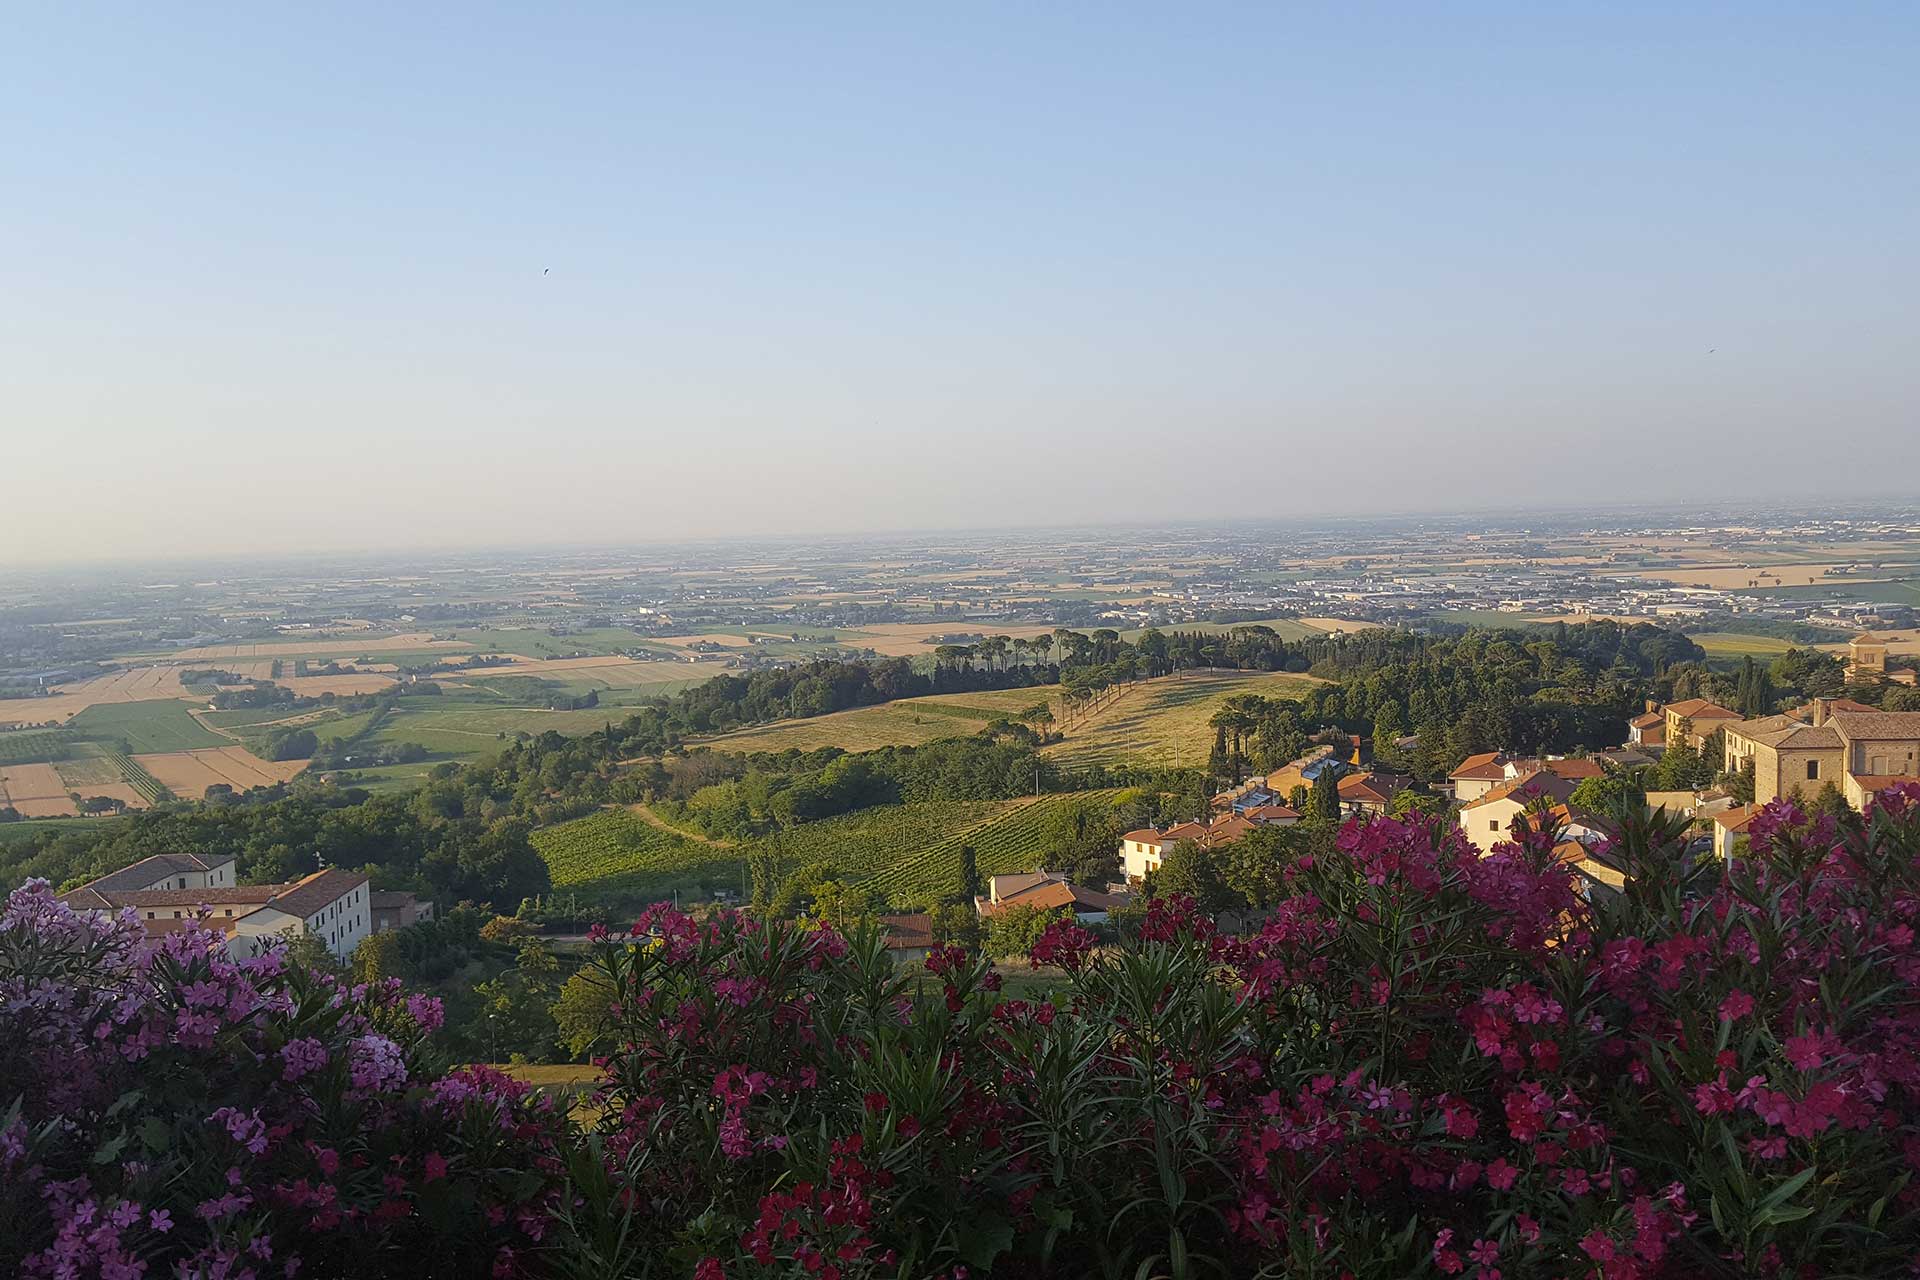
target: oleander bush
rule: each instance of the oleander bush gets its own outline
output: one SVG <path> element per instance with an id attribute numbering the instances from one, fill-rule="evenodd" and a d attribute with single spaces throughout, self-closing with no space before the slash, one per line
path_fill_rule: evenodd
<path id="1" fill-rule="evenodd" d="M 1423 817 L 1347 824 L 1334 844 L 1279 870 L 1289 891 L 1255 934 L 1227 937 L 1183 898 L 1156 899 L 1125 944 L 1105 948 L 1069 922 L 1049 927 L 1032 958 L 1068 975 L 1059 1001 L 1012 1000 L 980 957 L 941 948 L 920 973 L 890 964 L 878 935 L 654 909 L 593 947 L 612 1005 L 602 1087 L 592 1107 L 568 1122 L 470 1070 L 436 1079 L 410 1046 L 431 1017 L 394 990 L 346 990 L 278 966 L 229 965 L 195 941 L 136 947 L 121 927 L 74 920 L 34 886 L 15 894 L 0 932 L 0 1099 L 19 1097 L 0 1144 L 1 1262 L 36 1274 L 134 1274 L 281 1274 L 287 1259 L 311 1258 L 306 1273 L 724 1277 L 1561 1277 L 1879 1276 L 1911 1273 L 1920 1254 L 1919 1115 L 1920 789 L 1904 789 L 1840 824 L 1775 804 L 1752 823 L 1750 855 L 1727 866 L 1690 857 L 1678 822 L 1624 817 L 1609 852 L 1628 888 L 1588 901 L 1544 834 L 1479 858 L 1455 829 Z"/>

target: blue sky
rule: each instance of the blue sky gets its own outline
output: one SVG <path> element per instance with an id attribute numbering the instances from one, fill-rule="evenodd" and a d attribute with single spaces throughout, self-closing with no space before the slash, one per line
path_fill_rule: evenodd
<path id="1" fill-rule="evenodd" d="M 43 6 L 11 12 L 0 54 L 0 242 L 9 247 L 0 327 L 0 561 L 182 551 L 240 532 L 261 550 L 1100 521 L 1394 511 L 1914 490 L 1912 452 L 1920 394 L 1920 6 L 1623 6 L 605 6 Z"/>

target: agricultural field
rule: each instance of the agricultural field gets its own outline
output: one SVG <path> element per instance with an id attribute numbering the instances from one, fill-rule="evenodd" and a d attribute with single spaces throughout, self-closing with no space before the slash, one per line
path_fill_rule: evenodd
<path id="1" fill-rule="evenodd" d="M 941 695 L 926 699 L 908 699 L 802 719 L 784 721 L 705 739 L 703 743 L 719 750 L 738 753 L 777 752 L 792 749 L 807 751 L 834 745 L 854 753 L 894 745 L 919 745 L 942 738 L 970 736 L 1006 712 L 965 706 Z M 1038 689 L 1024 691 L 1032 694 L 1028 705 L 1045 695 Z"/>
<path id="2" fill-rule="evenodd" d="M 69 795 L 70 789 L 52 764 L 17 764 L 0 767 L 0 808 L 12 808 L 25 817 L 44 818 L 74 815 L 77 811 Z"/>
<path id="3" fill-rule="evenodd" d="M 1702 632 L 1690 634 L 1690 638 L 1707 651 L 1709 659 L 1739 659 L 1743 657 L 1770 658 L 1787 652 L 1793 643 L 1783 638 L 1739 633 Z"/>
<path id="4" fill-rule="evenodd" d="M 436 651 L 458 653 L 472 648 L 458 642 L 437 638 L 427 631 L 385 635 L 317 636 L 310 639 L 219 644 L 181 650 L 165 655 L 179 662 L 197 662 L 216 665 L 227 659 L 282 659 L 288 661 L 301 657 L 341 659 L 378 653 L 411 655 L 411 660 L 418 661 L 419 655 Z"/>
<path id="5" fill-rule="evenodd" d="M 201 799 L 209 787 L 223 783 L 240 792 L 289 780 L 308 765 L 304 760 L 277 762 L 264 761 L 239 746 L 229 744 L 206 749 L 134 754 L 132 761 L 178 797 Z"/>
<path id="6" fill-rule="evenodd" d="M 451 669 L 435 677 L 443 682 L 482 685 L 489 681 L 512 677 L 532 677 L 550 680 L 567 687 L 572 692 L 643 689 L 650 695 L 661 695 L 700 683 L 720 673 L 716 670 L 702 670 L 690 664 L 666 661 L 644 661 L 615 655 L 590 657 L 525 660 L 511 664 L 466 670 Z"/>
<path id="7" fill-rule="evenodd" d="M 1044 750 L 1056 762 L 1070 768 L 1127 764 L 1204 764 L 1214 734 L 1207 721 L 1227 698 L 1245 693 L 1271 698 L 1298 697 L 1318 681 L 1296 674 L 1214 670 L 1187 672 L 1139 683 L 1121 692 L 1115 700 L 1066 733 L 1065 740 Z"/>
<path id="8" fill-rule="evenodd" d="M 1005 636 L 1023 638 L 1052 634 L 1052 625 L 954 621 L 931 623 L 890 623 L 868 624 L 858 630 L 839 632 L 840 643 L 858 648 L 869 648 L 883 656 L 908 656 L 931 655 L 938 644 L 930 638 L 943 635 L 960 635 Z"/>
<path id="9" fill-rule="evenodd" d="M 230 740 L 221 737 L 193 717 L 187 702 L 177 699 L 102 704 L 90 707 L 74 717 L 69 726 L 74 732 L 92 738 L 127 742 L 134 754 L 171 752 L 231 745 Z"/>
<path id="10" fill-rule="evenodd" d="M 741 855 L 731 850 L 705 844 L 655 825 L 624 809 L 611 809 L 533 832 L 530 840 L 548 865 L 554 890 L 578 890 L 600 899 L 628 902 L 667 897 L 676 892 L 705 897 L 715 888 L 739 886 L 744 865 Z"/>
<path id="11" fill-rule="evenodd" d="M 898 908 L 920 907 L 960 891 L 960 849 L 964 844 L 974 849 L 977 868 L 982 877 L 1035 869 L 1045 838 L 1064 808 L 1089 800 L 1111 801 L 1122 793 L 1115 791 L 1084 791 L 1046 794 L 1041 797 L 1004 802 L 1000 813 L 977 826 L 950 831 L 944 838 L 899 859 L 866 882 L 868 888 Z"/>
<path id="12" fill-rule="evenodd" d="M 1854 580 L 1826 580 L 1809 585 L 1788 586 L 1754 593 L 1777 598 L 1805 601 L 1836 599 L 1881 604 L 1920 606 L 1920 579 L 1909 578 L 1900 580 L 1865 582 Z"/>
<path id="13" fill-rule="evenodd" d="M 1048 831 L 1064 807 L 1090 799 L 1113 800 L 1118 791 L 1060 793 L 1005 801 L 943 802 L 883 806 L 796 827 L 759 841 L 734 845 L 710 844 L 664 827 L 626 810 L 612 809 L 534 832 L 531 840 L 548 863 L 555 889 L 576 890 L 621 903 L 668 897 L 675 892 L 698 897 L 722 888 L 740 891 L 750 853 L 773 852 L 783 876 L 811 863 L 828 862 L 847 883 L 866 886 L 895 908 L 920 907 L 960 891 L 962 845 L 972 845 L 982 876 L 1033 868 Z"/>
<path id="14" fill-rule="evenodd" d="M 65 730 L 41 729 L 0 732 L 0 765 L 52 762 L 63 759 L 73 753 L 73 736 Z"/>
<path id="15" fill-rule="evenodd" d="M 532 659 L 561 659 L 584 655 L 613 655 L 646 644 L 646 638 L 631 630 L 620 627 L 587 628 L 561 636 L 553 636 L 541 628 L 478 628 L 458 627 L 435 633 L 442 641 L 476 653 L 517 655 Z"/>
<path id="16" fill-rule="evenodd" d="M 36 725 L 66 722 L 94 706 L 127 704 L 150 700 L 173 700 L 191 696 L 180 681 L 178 668 L 145 666 L 111 673 L 63 686 L 48 696 L 33 698 L 0 700 L 0 726 L 11 724 Z"/>
<path id="17" fill-rule="evenodd" d="M 827 863 L 848 883 L 876 885 L 889 878 L 903 890 L 918 889 L 928 882 L 959 881 L 958 849 L 965 836 L 1028 804 L 1029 800 L 968 802 L 952 801 L 881 806 L 791 828 L 760 843 L 778 856 L 783 873 L 814 863 Z M 946 848 L 950 867 L 936 860 L 922 863 L 931 853 Z M 913 874 L 898 874 L 905 867 L 918 868 Z"/>

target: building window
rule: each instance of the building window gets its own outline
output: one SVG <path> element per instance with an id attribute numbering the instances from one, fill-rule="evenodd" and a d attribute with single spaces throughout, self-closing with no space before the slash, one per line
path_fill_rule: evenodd
<path id="1" fill-rule="evenodd" d="M 1808 780 L 1819 780 L 1819 762 L 1816 760 L 1808 760 L 1806 770 L 1806 776 Z"/>
<path id="2" fill-rule="evenodd" d="M 1498 832 L 1499 828 L 1499 824 L 1497 819 L 1490 819 L 1489 821 L 1488 828 L 1490 832 Z"/>

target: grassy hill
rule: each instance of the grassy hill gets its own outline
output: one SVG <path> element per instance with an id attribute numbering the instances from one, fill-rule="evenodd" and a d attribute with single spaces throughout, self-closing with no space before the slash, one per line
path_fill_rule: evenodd
<path id="1" fill-rule="evenodd" d="M 975 734 L 995 718 L 1014 717 L 1030 706 L 1056 698 L 1058 686 L 1040 686 L 1014 689 L 931 695 L 743 730 L 705 740 L 717 750 L 742 753 L 810 750 L 833 745 L 855 753 L 893 745 L 918 745 L 938 739 Z"/>
<path id="2" fill-rule="evenodd" d="M 1069 731 L 1063 741 L 1047 749 L 1047 754 L 1062 764 L 1075 767 L 1124 764 L 1130 760 L 1143 764 L 1204 764 L 1213 736 L 1207 721 L 1227 698 L 1246 693 L 1272 698 L 1298 696 L 1315 683 L 1314 678 L 1296 674 L 1213 670 L 1185 672 L 1137 684 L 1121 692 L 1112 702 Z"/>

